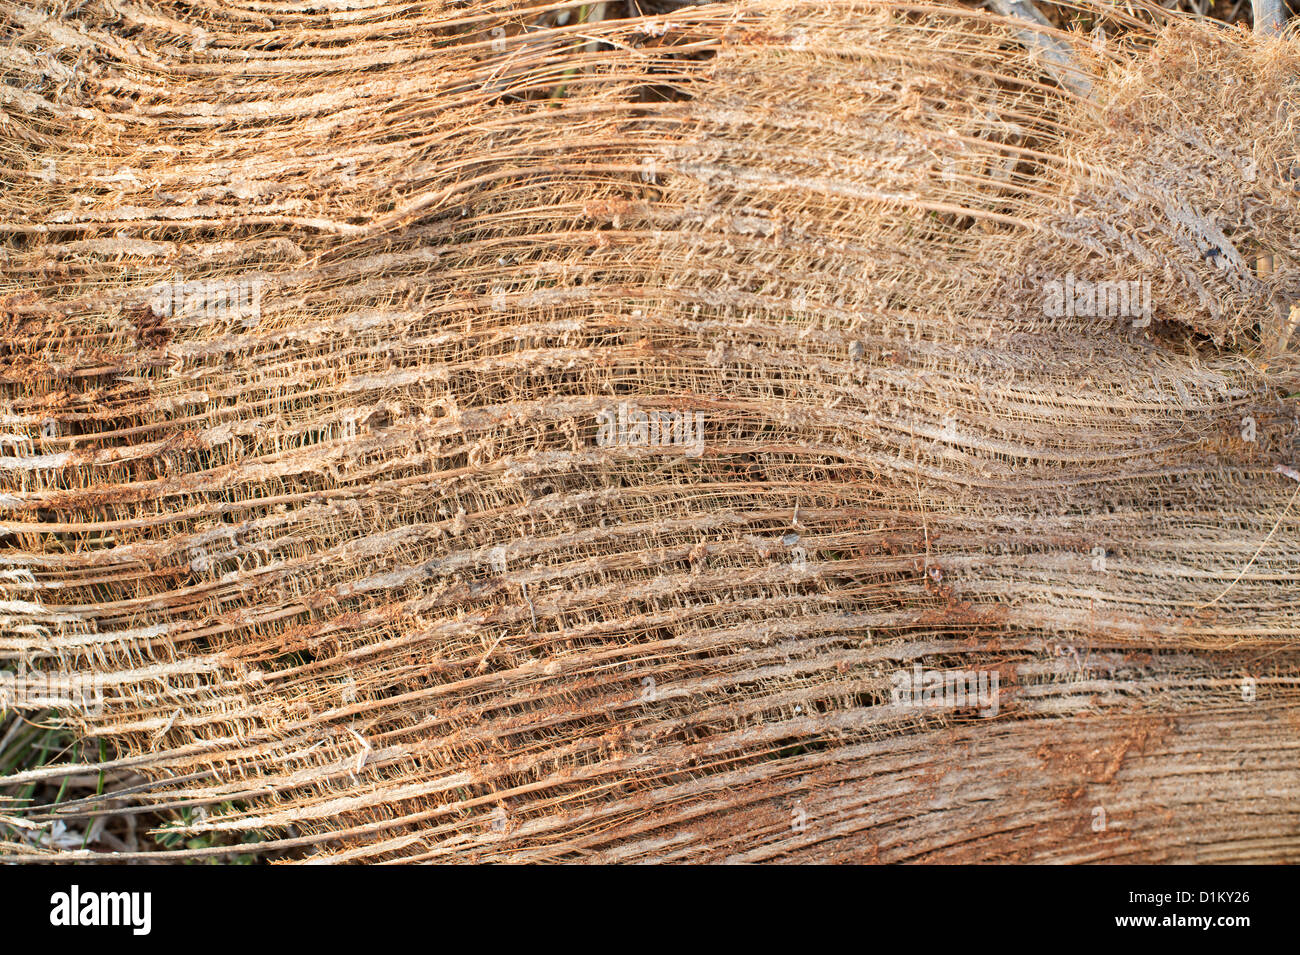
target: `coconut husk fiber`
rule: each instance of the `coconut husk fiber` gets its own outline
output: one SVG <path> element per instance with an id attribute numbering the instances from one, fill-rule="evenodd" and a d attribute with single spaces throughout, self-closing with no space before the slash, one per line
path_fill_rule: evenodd
<path id="1" fill-rule="evenodd" d="M 1298 39 L 1261 36 L 1134 3 L 1041 4 L 1051 28 L 952 3 L 737 1 L 631 16 L 623 4 L 294 4 L 0 3 L 0 389 L 5 417 L 0 462 L 0 666 L 97 679 L 103 703 L 58 714 L 105 756 L 33 768 L 3 781 L 15 788 L 78 773 L 132 773 L 136 783 L 68 802 L 0 804 L 10 860 L 177 859 L 253 851 L 281 861 L 1279 862 L 1300 860 L 1300 409 Z M 140 854 L 43 847 L 23 833 L 98 811 L 171 822 L 181 848 Z M 998 710 L 899 702 L 893 680 L 913 668 L 997 674 Z M 1048 314 L 1044 295 L 1066 283 L 1138 283 L 1150 314 Z M 254 308 L 185 308 L 224 282 L 258 290 Z M 699 424 L 656 444 L 619 430 L 624 420 Z"/>

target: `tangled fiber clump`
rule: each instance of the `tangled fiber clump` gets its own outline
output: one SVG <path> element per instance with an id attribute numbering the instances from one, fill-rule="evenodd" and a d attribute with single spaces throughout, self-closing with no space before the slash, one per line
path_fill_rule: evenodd
<path id="1" fill-rule="evenodd" d="M 95 680 L 101 705 L 65 709 L 81 737 L 106 742 L 105 763 L 35 768 L 5 780 L 15 787 L 102 769 L 136 773 L 136 785 L 54 806 L 0 804 L 13 858 L 104 858 L 87 850 L 35 848 L 30 834 L 69 812 L 180 814 L 184 836 L 257 834 L 268 856 L 317 860 L 1296 861 L 1300 856 L 1300 600 L 1300 335 L 1300 143 L 1296 128 L 1300 42 L 1199 23 L 1140 3 L 1061 5 L 1051 32 L 1076 72 L 1068 82 L 1016 22 L 961 4 L 739 0 L 615 20 L 613 4 L 190 4 L 0 2 L 0 392 L 0 665 Z M 895 676 L 919 668 L 996 677 L 996 705 L 908 706 Z"/>

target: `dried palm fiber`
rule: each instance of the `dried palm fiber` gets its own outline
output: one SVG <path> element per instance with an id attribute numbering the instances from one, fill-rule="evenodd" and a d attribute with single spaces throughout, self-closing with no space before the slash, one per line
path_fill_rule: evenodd
<path id="1" fill-rule="evenodd" d="M 1298 530 L 1297 364 L 1296 38 L 1255 38 L 1131 5 L 1079 4 L 1052 12 L 1089 94 L 1069 92 L 1022 43 L 1025 24 L 950 4 L 740 2 L 686 8 L 663 17 L 556 23 L 577 6 L 152 5 L 89 1 L 70 13 L 3 3 L 1 261 L 3 301 L 5 664 L 97 674 L 106 684 L 103 712 L 65 715 L 148 782 L 114 797 L 112 812 L 164 813 L 203 806 L 186 833 L 265 833 L 264 847 L 315 860 L 1281 861 L 1300 857 Z M 914 666 L 997 672 L 1000 710 L 905 707 L 891 699 L 892 674 Z M 619 405 L 703 414 L 703 451 L 598 444 L 598 414 Z M 1043 288 L 1065 279 L 1149 282 L 1155 320 L 1045 316 Z M 260 318 L 168 315 L 149 304 L 158 281 L 262 280 Z M 15 831 L 98 803 L 0 808 Z M 96 767 L 59 765 L 10 777 L 23 784 Z M 38 855 L 14 836 L 12 859 Z"/>

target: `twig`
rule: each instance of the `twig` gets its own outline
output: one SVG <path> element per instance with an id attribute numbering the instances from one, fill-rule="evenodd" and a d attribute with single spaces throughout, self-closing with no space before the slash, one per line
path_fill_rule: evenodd
<path id="1" fill-rule="evenodd" d="M 1030 0 L 991 0 L 992 6 L 1000 15 L 1023 20 L 1035 26 L 1018 31 L 1018 37 L 1024 45 L 1041 56 L 1048 71 L 1059 84 L 1082 98 L 1091 98 L 1092 84 L 1075 63 L 1069 45 L 1043 31 L 1056 29 L 1038 10 Z"/>
<path id="2" fill-rule="evenodd" d="M 1251 0 L 1254 29 L 1256 34 L 1280 35 L 1284 29 L 1287 17 L 1281 0 Z"/>

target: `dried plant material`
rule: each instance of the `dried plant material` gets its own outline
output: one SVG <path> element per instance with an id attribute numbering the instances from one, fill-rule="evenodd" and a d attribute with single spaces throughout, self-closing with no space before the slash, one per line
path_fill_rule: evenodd
<path id="1" fill-rule="evenodd" d="M 81 734 L 111 746 L 106 769 L 144 776 L 123 798 L 154 814 L 206 806 L 173 832 L 266 835 L 259 849 L 317 861 L 1296 861 L 1300 539 L 1297 341 L 1268 341 L 1278 311 L 1300 300 L 1294 109 L 1299 41 L 1213 27 L 1138 4 L 1072 3 L 1078 27 L 1049 34 L 1089 86 L 1086 98 L 1054 78 L 1020 22 L 967 6 L 744 0 L 631 19 L 560 19 L 551 8 L 455 4 L 322 12 L 88 2 L 64 17 L 6 4 L 0 102 L 0 369 L 5 417 L 0 462 L 0 660 L 93 680 L 97 705 L 66 708 Z M 29 769 L 13 785 L 101 766 Z M 51 809 L 0 808 L 22 822 L 48 823 Z M 90 856 L 56 841 L 48 858 Z"/>
<path id="2" fill-rule="evenodd" d="M 1267 35 L 1280 34 L 1286 25 L 1287 13 L 1282 0 L 1251 0 L 1252 13 L 1255 32 Z"/>

